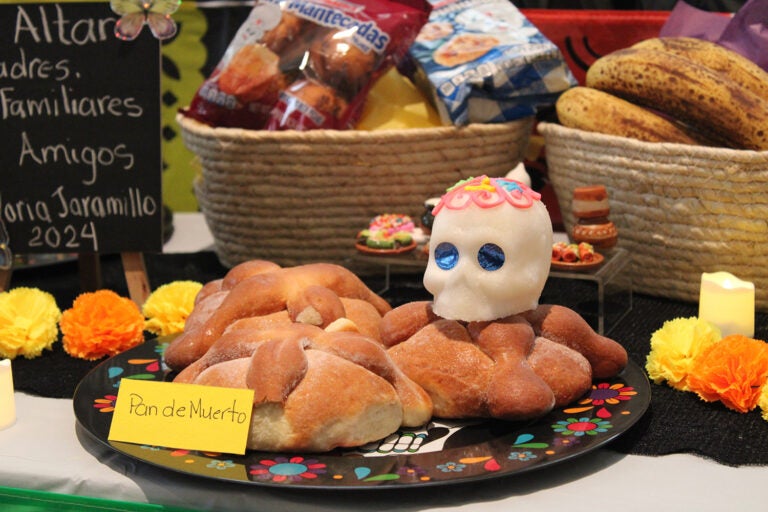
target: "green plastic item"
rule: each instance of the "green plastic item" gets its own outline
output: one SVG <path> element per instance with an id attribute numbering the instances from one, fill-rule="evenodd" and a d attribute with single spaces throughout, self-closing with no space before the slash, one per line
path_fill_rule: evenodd
<path id="1" fill-rule="evenodd" d="M 126 502 L 89 497 L 52 493 L 41 491 L 4 487 L 0 486 L 0 509 L 4 512 L 38 512 L 42 511 L 69 512 L 111 511 L 116 512 L 124 511 L 137 512 L 147 511 L 166 512 L 190 512 L 189 509 L 142 503 Z"/>

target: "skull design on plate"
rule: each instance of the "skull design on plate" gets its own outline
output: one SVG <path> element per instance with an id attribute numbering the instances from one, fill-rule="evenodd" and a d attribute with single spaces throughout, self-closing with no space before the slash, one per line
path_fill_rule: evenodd
<path id="1" fill-rule="evenodd" d="M 549 273 L 553 233 L 549 214 L 538 193 L 519 181 L 510 179 L 482 176 L 460 182 L 448 190 L 434 210 L 435 217 L 430 239 L 430 257 L 424 277 L 425 288 L 434 296 L 433 309 L 436 314 L 447 319 L 465 321 L 489 321 L 535 309 Z"/>

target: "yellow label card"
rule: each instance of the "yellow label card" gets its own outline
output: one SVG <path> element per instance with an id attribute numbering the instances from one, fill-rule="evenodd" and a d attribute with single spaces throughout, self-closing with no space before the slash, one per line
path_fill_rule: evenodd
<path id="1" fill-rule="evenodd" d="M 252 410 L 254 391 L 249 389 L 240 389 L 165 382 L 121 379 L 108 439 L 112 440 L 172 448 L 241 454 L 245 452 Z"/>

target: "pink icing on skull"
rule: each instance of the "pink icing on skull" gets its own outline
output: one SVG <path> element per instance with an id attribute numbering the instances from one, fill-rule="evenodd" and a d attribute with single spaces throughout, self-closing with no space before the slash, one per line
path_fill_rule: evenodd
<path id="1" fill-rule="evenodd" d="M 430 238 L 430 257 L 424 277 L 424 285 L 433 296 L 433 309 L 436 314 L 449 319 L 467 321 L 490 321 L 536 308 L 549 272 L 552 242 L 552 227 L 549 215 L 540 195 L 521 182 L 509 179 L 482 176 L 460 182 L 449 190 L 434 209 L 435 218 Z"/>
<path id="2" fill-rule="evenodd" d="M 520 182 L 515 180 L 499 178 L 490 178 L 485 176 L 471 178 L 460 182 L 450 188 L 433 210 L 433 215 L 437 215 L 443 207 L 458 210 L 464 209 L 474 204 L 482 208 L 491 208 L 506 202 L 516 207 L 525 208 L 531 207 L 535 201 L 540 200 L 541 195 Z"/>

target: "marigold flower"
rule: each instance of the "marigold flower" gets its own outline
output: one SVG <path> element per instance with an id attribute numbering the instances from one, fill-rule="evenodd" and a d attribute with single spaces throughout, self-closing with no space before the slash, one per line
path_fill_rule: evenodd
<path id="1" fill-rule="evenodd" d="M 701 352 L 718 341 L 721 337 L 720 330 L 713 324 L 695 317 L 689 318 L 678 318 L 666 321 L 660 329 L 653 333 L 651 340 L 651 349 L 646 362 L 646 369 L 650 377 L 655 383 L 659 384 L 665 381 L 673 388 L 683 391 L 689 390 L 687 378 L 694 360 Z"/>
<path id="2" fill-rule="evenodd" d="M 19 287 L 6 292 L 0 293 L 0 357 L 11 359 L 20 356 L 30 359 L 40 356 L 44 349 L 50 349 L 58 336 L 58 324 L 61 314 L 53 296 L 46 292 L 33 288 Z"/>
<path id="3" fill-rule="evenodd" d="M 708 348 L 696 357 L 688 378 L 690 390 L 696 392 L 704 401 L 720 401 L 727 407 L 738 412 L 747 412 L 755 408 L 768 376 L 768 343 L 741 335 L 730 335 Z"/>
<path id="4" fill-rule="evenodd" d="M 199 282 L 189 281 L 176 281 L 159 287 L 148 297 L 142 308 L 142 312 L 146 318 L 145 329 L 157 335 L 164 336 L 182 332 L 187 319 L 194 307 L 195 299 L 203 285 Z"/>
<path id="5" fill-rule="evenodd" d="M 63 313 L 59 324 L 62 332 L 62 341 L 65 351 L 73 357 L 90 360 L 94 360 L 109 355 L 116 355 L 143 342 L 144 317 L 135 303 L 109 290 L 100 290 L 82 294 L 75 299 L 72 307 Z"/>

